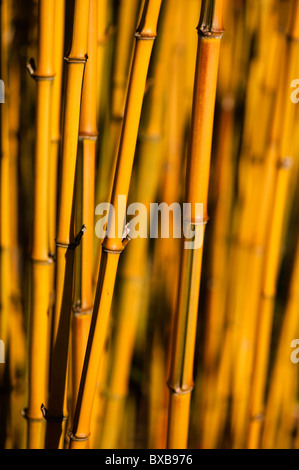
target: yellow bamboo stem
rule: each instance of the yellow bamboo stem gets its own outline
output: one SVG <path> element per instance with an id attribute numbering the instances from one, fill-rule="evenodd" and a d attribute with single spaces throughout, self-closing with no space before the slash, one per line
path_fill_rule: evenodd
<path id="1" fill-rule="evenodd" d="M 115 51 L 111 81 L 111 102 L 105 126 L 102 145 L 100 153 L 100 162 L 97 179 L 96 188 L 96 205 L 102 202 L 110 201 L 119 146 L 122 126 L 124 116 L 129 73 L 132 60 L 134 40 L 134 32 L 136 28 L 138 8 L 139 0 L 121 0 L 118 11 L 117 28 Z M 98 278 L 101 254 L 101 244 L 96 244 L 97 250 L 95 260 L 94 276 L 96 280 Z"/>
<path id="2" fill-rule="evenodd" d="M 148 238 L 139 238 L 127 248 L 121 280 L 120 295 L 117 306 L 118 313 L 111 372 L 108 387 L 108 394 L 102 432 L 102 447 L 107 448 L 115 448 L 119 438 L 125 401 L 128 390 L 128 385 L 131 362 L 137 334 L 139 321 L 144 320 L 146 314 L 142 307 L 147 277 L 147 259 L 149 239 Z M 167 1 L 162 16 L 163 21 L 161 32 L 158 39 L 152 80 L 152 84 L 145 97 L 144 114 L 144 122 L 139 133 L 137 149 L 139 164 L 136 169 L 136 190 L 134 196 L 138 202 L 143 202 L 149 215 L 150 209 L 150 203 L 156 198 L 162 165 L 162 148 L 164 133 L 163 119 L 165 106 L 166 86 L 166 81 L 170 55 L 173 49 L 173 42 L 176 38 L 178 33 L 176 26 L 173 21 L 174 12 L 179 19 L 183 2 L 171 2 Z M 167 39 L 170 24 L 173 30 L 172 40 Z M 146 219 L 139 222 L 147 227 L 150 220 Z M 139 314 L 143 309 L 142 320 Z"/>
<path id="3" fill-rule="evenodd" d="M 92 281 L 93 267 L 94 196 L 95 184 L 95 164 L 97 133 L 97 74 L 97 0 L 90 0 L 89 27 L 87 50 L 88 58 L 84 77 L 79 134 L 82 145 L 82 168 L 78 167 L 77 177 L 82 180 L 82 190 L 79 194 L 81 201 L 81 208 L 77 207 L 76 213 L 77 225 L 86 227 L 87 231 L 82 240 L 81 246 L 77 253 L 77 262 L 80 275 L 79 292 L 74 301 L 72 328 L 72 407 L 74 412 L 80 381 L 88 336 L 93 303 L 93 285 Z"/>
<path id="4" fill-rule="evenodd" d="M 64 116 L 61 177 L 61 189 L 59 203 L 56 245 L 56 296 L 53 316 L 51 362 L 48 409 L 43 411 L 47 421 L 46 448 L 57 448 L 63 445 L 63 435 L 66 416 L 66 387 L 70 323 L 72 303 L 74 250 L 83 235 L 83 231 L 74 239 L 72 219 L 76 162 L 83 77 L 86 60 L 88 23 L 89 17 L 89 0 L 76 0 L 75 5 L 72 44 L 71 50 L 66 60 L 67 64 L 67 73 L 66 96 Z"/>
<path id="5" fill-rule="evenodd" d="M 240 250 L 239 264 L 245 264 L 244 277 L 238 281 L 246 284 L 247 288 L 242 294 L 236 307 L 236 314 L 240 319 L 240 328 L 236 334 L 238 335 L 236 347 L 237 361 L 235 370 L 233 423 L 234 445 L 239 448 L 244 446 L 246 431 L 248 424 L 248 411 L 249 387 L 244 388 L 244 383 L 250 383 L 251 379 L 255 332 L 258 302 L 264 256 L 265 237 L 268 224 L 270 207 L 273 194 L 273 185 L 275 173 L 275 163 L 276 155 L 274 150 L 277 137 L 279 133 L 279 108 L 277 104 L 276 117 L 271 124 L 270 136 L 265 126 L 264 133 L 252 150 L 252 161 L 250 169 L 253 182 L 259 182 L 257 189 L 247 195 L 250 205 L 250 213 L 245 222 L 249 237 L 240 239 L 240 243 L 245 245 Z M 275 91 L 269 84 L 270 80 L 270 74 L 269 79 L 265 81 L 264 88 L 268 92 L 261 98 L 264 102 L 264 112 L 262 116 L 256 118 L 261 124 L 269 121 L 275 96 L 278 104 L 282 97 L 276 96 Z M 273 42 L 276 46 L 276 51 L 279 44 L 274 37 Z M 270 67 L 272 71 L 272 78 L 275 73 L 270 61 Z M 267 142 L 265 136 L 269 135 Z"/>
<path id="6" fill-rule="evenodd" d="M 213 2 L 203 1 L 201 15 L 198 28 L 199 39 L 198 44 L 197 63 L 194 88 L 193 107 L 187 170 L 186 192 L 185 201 L 191 204 L 191 216 L 188 222 L 189 234 L 193 232 L 201 243 L 199 248 L 187 250 L 182 243 L 182 251 L 177 308 L 174 320 L 174 327 L 170 371 L 168 383 L 170 394 L 167 444 L 168 448 L 186 448 L 188 439 L 189 413 L 191 394 L 193 387 L 193 365 L 194 357 L 199 294 L 205 225 L 208 220 L 207 205 L 214 113 L 219 59 L 220 43 L 223 31 L 222 20 L 222 0 Z M 201 203 L 203 210 L 202 214 L 196 210 L 196 203 Z M 184 234 L 184 242 L 188 239 L 188 235 Z"/>
<path id="7" fill-rule="evenodd" d="M 51 106 L 51 139 L 49 165 L 49 251 L 50 255 L 55 256 L 55 250 L 56 225 L 57 211 L 57 183 L 58 161 L 61 139 L 61 109 L 62 93 L 63 71 L 63 65 L 65 18 L 65 0 L 55 0 L 55 4 L 54 8 L 55 14 L 55 29 L 53 49 L 54 53 L 54 63 L 55 79 L 53 84 L 53 88 Z"/>
<path id="8" fill-rule="evenodd" d="M 28 422 L 27 448 L 43 448 L 44 444 L 43 440 L 45 427 L 40 405 L 48 401 L 47 387 L 48 383 L 48 353 L 47 349 L 49 297 L 50 277 L 50 267 L 52 262 L 49 258 L 48 233 L 48 169 L 50 138 L 50 112 L 52 85 L 54 77 L 53 62 L 54 10 L 54 0 L 41 0 L 39 4 L 39 38 L 38 63 L 36 71 L 31 63 L 28 67 L 30 73 L 37 83 L 36 136 L 35 159 L 34 215 L 31 259 L 32 263 L 31 296 L 32 301 L 30 323 L 29 360 L 29 375 L 28 406 L 24 414 Z"/>
<path id="9" fill-rule="evenodd" d="M 113 68 L 111 97 L 111 118 L 109 128 L 109 139 L 108 158 L 106 152 L 104 158 L 101 162 L 100 175 L 101 179 L 98 183 L 98 187 L 97 201 L 101 202 L 110 200 L 110 194 L 118 148 L 121 130 L 121 126 L 123 121 L 128 83 L 128 73 L 131 64 L 133 51 L 133 34 L 136 28 L 136 19 L 139 0 L 121 0 L 118 11 L 117 32 L 114 61 Z"/>
<path id="10" fill-rule="evenodd" d="M 295 108 L 289 97 L 289 84 L 297 70 L 295 57 L 298 53 L 298 38 L 299 32 L 297 23 L 299 15 L 298 2 L 291 1 L 289 11 L 290 17 L 286 35 L 286 71 L 284 72 L 283 91 L 284 98 L 283 103 L 284 110 L 281 122 L 281 134 L 278 149 L 278 158 L 272 214 L 269 230 L 269 235 L 265 257 L 265 267 L 262 284 L 262 293 L 259 306 L 259 321 L 257 325 L 258 333 L 255 354 L 250 408 L 251 418 L 248 441 L 248 448 L 259 448 L 263 421 L 265 390 L 267 375 L 273 317 L 274 302 L 276 291 L 276 286 L 280 263 L 280 250 L 285 220 L 285 211 L 287 202 L 290 171 L 292 166 L 290 138 L 294 122 Z"/>
<path id="11" fill-rule="evenodd" d="M 11 253 L 11 213 L 10 198 L 11 194 L 10 177 L 10 153 L 9 130 L 9 117 L 8 68 L 9 46 L 9 9 L 7 1 L 2 1 L 0 5 L 1 37 L 0 43 L 1 51 L 1 56 L 0 69 L 1 77 L 6 87 L 4 91 L 5 95 L 5 102 L 0 105 L 1 135 L 0 186 L 0 291 L 0 337 L 3 342 L 7 356 L 9 349 L 9 336 L 11 301 L 11 278 L 12 274 Z M 1 420 L 4 424 L 0 430 L 0 440 L 3 448 L 7 448 L 11 447 L 12 438 L 11 431 L 11 419 L 9 411 L 10 401 L 10 397 L 8 391 L 11 385 L 9 365 L 6 360 L 6 363 L 0 365 L 0 385 L 1 401 L 0 406 Z"/>
<path id="12" fill-rule="evenodd" d="M 262 447 L 266 449 L 270 449 L 275 447 L 276 439 L 279 427 L 279 416 L 282 410 L 283 397 L 287 379 L 296 365 L 291 362 L 290 354 L 290 347 L 292 340 L 296 337 L 298 329 L 298 303 L 299 255 L 299 248 L 297 243 L 293 269 L 292 272 L 289 295 L 282 326 L 280 338 L 275 360 L 275 364 L 272 372 L 265 419 L 265 424 L 263 432 Z M 296 390 L 294 382 L 291 387 Z"/>
<path id="13" fill-rule="evenodd" d="M 70 448 L 85 448 L 90 432 L 90 421 L 101 356 L 106 337 L 106 333 L 117 270 L 120 253 L 125 249 L 122 233 L 117 230 L 113 233 L 116 224 L 112 223 L 108 228 L 108 232 L 103 244 L 103 248 L 99 278 L 87 348 L 72 432 L 71 437 Z M 118 207 L 118 199 L 119 195 L 128 197 L 129 188 L 133 164 L 144 91 L 153 44 L 155 37 L 160 8 L 162 0 L 149 0 L 145 4 L 140 25 L 137 30 L 134 55 L 127 98 L 124 122 L 122 130 L 121 139 L 112 194 L 111 203 L 115 210 L 115 220 L 120 220 L 124 224 L 126 207 Z M 122 232 L 123 226 L 117 228 Z"/>

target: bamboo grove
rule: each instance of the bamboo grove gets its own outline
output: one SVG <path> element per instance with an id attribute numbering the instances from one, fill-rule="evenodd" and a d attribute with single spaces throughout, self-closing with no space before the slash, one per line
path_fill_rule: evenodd
<path id="1" fill-rule="evenodd" d="M 0 194 L 0 449 L 299 449 L 299 71 L 299 0 L 1 0 L 0 89 L 1 131 Z"/>

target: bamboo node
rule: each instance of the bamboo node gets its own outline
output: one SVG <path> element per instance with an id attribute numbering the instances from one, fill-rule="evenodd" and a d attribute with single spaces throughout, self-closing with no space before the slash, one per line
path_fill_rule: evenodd
<path id="1" fill-rule="evenodd" d="M 107 248 L 106 249 L 103 245 L 102 247 L 102 251 L 109 254 L 120 254 L 124 251 L 122 250 L 114 250 Z"/>
<path id="2" fill-rule="evenodd" d="M 64 60 L 69 64 L 73 63 L 76 64 L 86 64 L 86 63 L 88 59 L 88 55 L 87 54 L 83 57 L 85 58 L 79 57 L 65 57 Z"/>
<path id="3" fill-rule="evenodd" d="M 32 78 L 37 81 L 52 81 L 55 79 L 55 75 L 38 75 L 36 72 L 36 66 L 34 58 L 31 58 L 27 64 L 26 68 Z"/>
<path id="4" fill-rule="evenodd" d="M 98 138 L 98 133 L 88 133 L 80 132 L 79 139 L 79 141 L 89 140 L 96 141 Z"/>
<path id="5" fill-rule="evenodd" d="M 50 255 L 48 258 L 49 259 L 44 260 L 38 259 L 32 257 L 31 260 L 32 263 L 36 265 L 41 265 L 48 266 L 53 264 L 54 260 Z"/>
<path id="6" fill-rule="evenodd" d="M 154 41 L 156 39 L 157 35 L 158 34 L 139 32 L 137 31 L 135 34 L 135 38 L 138 40 L 150 40 Z"/>
<path id="7" fill-rule="evenodd" d="M 192 225 L 193 226 L 207 225 L 209 221 L 209 217 L 207 216 L 201 219 L 197 220 L 185 219 L 183 221 L 184 223 L 188 223 Z"/>
<path id="8" fill-rule="evenodd" d="M 215 32 L 212 30 L 210 30 L 208 25 L 206 26 L 197 28 L 198 32 L 198 34 L 202 36 L 206 39 L 221 39 L 223 35 L 223 33 Z"/>
<path id="9" fill-rule="evenodd" d="M 73 309 L 73 313 L 75 317 L 79 317 L 88 315 L 92 314 L 93 310 L 93 308 L 91 307 L 86 309 L 82 309 L 81 306 L 77 305 L 74 305 Z"/>
<path id="10" fill-rule="evenodd" d="M 83 224 L 82 228 L 75 238 L 75 240 L 73 243 L 67 244 L 59 242 L 56 241 L 56 245 L 57 247 L 61 247 L 66 249 L 73 250 L 77 248 L 80 245 L 82 237 L 87 230 L 86 226 L 84 225 Z"/>
<path id="11" fill-rule="evenodd" d="M 222 21 L 222 7 L 219 1 L 217 6 L 215 1 L 205 0 L 202 5 L 201 14 L 199 24 L 197 28 L 198 33 L 206 38 L 210 38 L 214 39 L 221 38 L 224 32 Z"/>
<path id="12" fill-rule="evenodd" d="M 48 411 L 44 404 L 41 405 L 41 409 L 44 419 L 48 422 L 54 422 L 59 423 L 67 420 L 68 418 L 68 417 L 63 415 L 59 416 L 50 416 L 48 415 Z"/>
<path id="13" fill-rule="evenodd" d="M 186 386 L 182 385 L 172 385 L 168 380 L 167 385 L 169 389 L 173 394 L 180 395 L 184 395 L 192 392 L 194 388 L 194 385 L 190 385 Z"/>
<path id="14" fill-rule="evenodd" d="M 25 409 L 21 410 L 21 416 L 29 422 L 45 422 L 45 421 L 44 417 L 38 418 L 33 418 L 29 416 L 28 412 L 28 408 L 23 408 Z"/>
<path id="15" fill-rule="evenodd" d="M 90 433 L 88 436 L 80 437 L 77 436 L 71 431 L 68 432 L 68 437 L 69 437 L 71 441 L 79 442 L 83 442 L 88 440 L 90 436 Z"/>

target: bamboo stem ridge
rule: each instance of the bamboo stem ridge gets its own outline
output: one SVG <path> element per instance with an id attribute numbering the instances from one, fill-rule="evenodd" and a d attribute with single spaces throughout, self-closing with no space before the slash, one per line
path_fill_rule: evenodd
<path id="1" fill-rule="evenodd" d="M 178 301 L 174 321 L 174 327 L 170 371 L 168 385 L 170 392 L 167 445 L 168 448 L 186 448 L 188 437 L 190 400 L 193 387 L 193 363 L 194 359 L 198 304 L 200 285 L 203 245 L 205 226 L 208 220 L 207 205 L 213 125 L 221 37 L 223 33 L 222 18 L 222 0 L 209 1 L 205 0 L 202 5 L 201 15 L 198 27 L 198 48 L 194 88 L 192 118 L 188 153 L 185 202 L 191 203 L 191 218 L 185 222 L 189 232 L 184 231 L 183 243 L 188 241 L 188 233 L 193 233 L 196 239 L 202 240 L 201 247 L 189 250 L 185 249 L 183 244 L 179 281 Z M 202 204 L 202 213 L 196 209 L 196 203 Z"/>
<path id="2" fill-rule="evenodd" d="M 74 250 L 78 245 L 85 230 L 81 230 L 75 239 L 73 231 L 73 203 L 76 165 L 82 88 L 84 71 L 87 58 L 87 38 L 89 15 L 89 0 L 76 0 L 75 4 L 73 30 L 72 45 L 70 53 L 66 59 L 67 71 L 66 98 L 64 116 L 61 173 L 61 186 L 59 204 L 56 243 L 56 297 L 53 315 L 49 401 L 48 409 L 44 411 L 44 415 L 47 420 L 46 448 L 57 448 L 62 445 L 63 428 L 66 418 L 66 386 L 70 324 L 73 290 L 73 272 Z"/>
<path id="3" fill-rule="evenodd" d="M 70 434 L 70 448 L 85 448 L 90 432 L 90 422 L 101 357 L 106 337 L 106 333 L 120 253 L 124 250 L 126 244 L 116 231 L 113 237 L 113 224 L 108 224 L 108 232 L 106 237 L 103 241 L 101 263 L 90 331 L 84 363 L 72 432 Z M 126 208 L 118 208 L 118 195 L 128 196 L 138 131 L 144 92 L 150 59 L 154 42 L 161 4 L 161 0 L 147 0 L 144 5 L 141 21 L 136 33 L 135 47 L 127 98 L 123 125 L 112 194 L 111 203 L 115 209 L 115 219 L 124 222 Z"/>
<path id="4" fill-rule="evenodd" d="M 50 112 L 52 87 L 54 76 L 53 58 L 54 14 L 54 0 L 39 0 L 39 53 L 37 70 L 33 69 L 33 62 L 28 68 L 31 75 L 36 80 L 37 88 L 36 131 L 35 158 L 34 214 L 31 260 L 32 265 L 31 294 L 32 304 L 31 308 L 29 354 L 29 382 L 28 407 L 24 414 L 28 423 L 27 448 L 43 448 L 42 440 L 44 421 L 40 408 L 42 403 L 47 403 L 48 354 L 46 341 L 41 341 L 41 338 L 46 338 L 48 333 L 48 317 L 50 290 L 50 267 L 53 261 L 49 258 L 48 231 L 48 164 L 50 144 Z"/>

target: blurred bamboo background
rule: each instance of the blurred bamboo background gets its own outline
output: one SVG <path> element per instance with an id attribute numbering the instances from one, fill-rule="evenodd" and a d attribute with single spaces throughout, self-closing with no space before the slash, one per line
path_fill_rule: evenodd
<path id="1" fill-rule="evenodd" d="M 5 362 L 0 363 L 0 449 L 82 448 L 89 449 L 221 449 L 299 449 L 299 362 L 290 359 L 299 337 L 299 1 L 294 0 L 1 0 L 0 78 L 5 87 L 5 103 L 1 103 L 0 220 L 0 338 L 5 350 Z M 139 229 L 147 228 L 146 236 L 130 240 L 129 232 L 98 239 L 95 228 L 101 219 L 98 205 L 111 201 L 122 224 L 127 206 L 116 208 L 119 195 L 143 204 L 148 214 L 140 218 Z M 184 243 L 189 237 L 175 238 L 178 220 L 161 211 L 160 224 L 170 224 L 170 238 L 149 237 L 151 203 L 191 203 L 192 211 L 184 227 L 204 240 L 199 249 L 187 250 Z M 203 205 L 202 215 L 192 208 L 196 202 Z"/>

